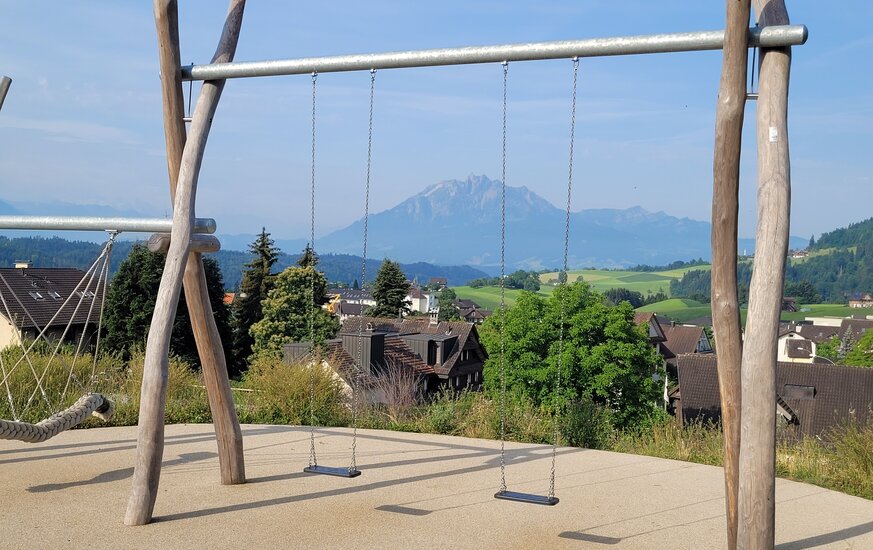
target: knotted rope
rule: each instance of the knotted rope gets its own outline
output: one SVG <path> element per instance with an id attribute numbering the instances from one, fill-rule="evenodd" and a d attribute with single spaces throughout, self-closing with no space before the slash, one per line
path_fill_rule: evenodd
<path id="1" fill-rule="evenodd" d="M 36 424 L 24 422 L 10 421 L 0 419 L 0 439 L 7 440 L 17 440 L 30 443 L 36 443 L 45 441 L 66 430 L 70 429 L 84 421 L 89 415 L 93 415 L 107 422 L 111 418 L 114 412 L 114 403 L 100 393 L 88 393 L 82 397 L 70 407 Z"/>

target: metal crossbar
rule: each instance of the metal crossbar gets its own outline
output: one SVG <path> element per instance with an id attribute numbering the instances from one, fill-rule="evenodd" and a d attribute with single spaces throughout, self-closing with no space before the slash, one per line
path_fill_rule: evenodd
<path id="1" fill-rule="evenodd" d="M 60 230 L 93 231 L 136 232 L 152 233 L 171 232 L 172 228 L 172 220 L 160 218 L 89 217 L 59 216 L 0 216 L 0 230 Z M 213 234 L 216 230 L 216 221 L 211 218 L 196 218 L 194 222 L 193 233 L 206 234 Z"/>
<path id="2" fill-rule="evenodd" d="M 276 60 L 189 65 L 181 68 L 183 80 L 209 80 L 286 75 L 437 66 L 574 58 L 716 50 L 723 49 L 725 30 L 711 30 L 693 32 L 596 38 L 591 39 L 406 51 Z M 805 25 L 786 25 L 749 28 L 749 47 L 773 48 L 805 44 L 809 35 Z"/>
<path id="3" fill-rule="evenodd" d="M 57 216 L 0 216 L 0 230 L 58 230 L 91 231 L 135 232 L 152 233 L 167 233 L 172 231 L 172 220 L 160 218 L 89 217 Z M 204 234 L 214 234 L 217 227 L 215 220 L 211 218 L 196 218 L 194 222 L 193 233 Z"/>

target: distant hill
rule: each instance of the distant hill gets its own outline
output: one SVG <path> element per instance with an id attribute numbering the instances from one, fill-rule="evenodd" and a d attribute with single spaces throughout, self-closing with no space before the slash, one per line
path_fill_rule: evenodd
<path id="1" fill-rule="evenodd" d="M 873 242 L 873 217 L 863 221 L 851 224 L 844 228 L 839 228 L 829 232 L 823 233 L 810 249 L 845 248 L 856 246 L 860 244 Z"/>
<path id="2" fill-rule="evenodd" d="M 99 254 L 102 244 L 82 241 L 70 241 L 57 237 L 44 238 L 34 237 L 11 238 L 0 236 L 0 267 L 12 267 L 17 260 L 30 261 L 34 267 L 74 267 L 86 270 Z M 471 280 L 487 276 L 486 272 L 466 266 L 439 266 L 421 262 L 400 265 L 407 277 L 425 283 L 432 277 L 445 277 L 452 286 L 462 285 Z M 361 260 L 360 256 L 326 254 L 320 256 L 319 266 L 324 272 L 329 281 L 352 284 L 361 277 Z M 222 250 L 213 255 L 221 268 L 226 288 L 236 288 L 240 282 L 245 263 L 252 261 L 248 252 Z M 121 261 L 125 259 L 134 243 L 133 241 L 123 241 L 115 243 L 110 266 L 110 275 L 114 275 Z M 281 253 L 274 269 L 278 271 L 296 262 L 298 256 Z M 372 282 L 382 261 L 372 258 L 367 263 L 367 280 Z"/>
<path id="3" fill-rule="evenodd" d="M 810 283 L 818 293 L 822 303 L 844 304 L 852 294 L 873 292 L 873 218 L 825 233 L 811 248 L 812 253 L 806 257 L 789 261 L 786 266 L 785 275 L 786 283 Z M 706 300 L 710 298 L 711 281 L 709 272 L 690 271 L 679 280 L 670 282 L 671 295 Z M 738 283 L 741 297 L 745 295 L 751 280 L 754 262 L 743 262 L 738 267 Z"/>
<path id="4" fill-rule="evenodd" d="M 371 215 L 369 222 L 369 246 L 374 257 L 386 256 L 401 261 L 422 260 L 434 263 L 465 264 L 493 272 L 499 263 L 500 201 L 502 184 L 485 176 L 470 175 L 466 180 L 448 180 L 430 186 L 391 209 Z M 591 209 L 572 213 L 571 220 L 570 267 L 625 267 L 640 264 L 665 264 L 683 258 L 710 258 L 710 223 L 671 216 L 663 212 L 649 212 L 639 206 L 626 209 Z M 525 187 L 506 187 L 506 258 L 510 269 L 537 270 L 561 265 L 565 212 Z M 359 221 L 319 239 L 319 250 L 353 254 L 359 249 L 363 223 Z M 739 249 L 754 249 L 752 239 L 740 239 Z M 806 239 L 792 238 L 792 246 L 806 246 Z"/>

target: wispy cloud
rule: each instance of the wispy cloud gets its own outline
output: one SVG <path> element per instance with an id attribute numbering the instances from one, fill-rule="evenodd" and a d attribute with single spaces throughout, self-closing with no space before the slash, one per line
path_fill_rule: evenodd
<path id="1" fill-rule="evenodd" d="M 0 127 L 41 133 L 46 135 L 46 139 L 65 142 L 112 143 L 128 145 L 136 145 L 140 143 L 135 134 L 125 129 L 76 120 L 49 120 L 12 116 L 4 116 L 0 121 Z"/>

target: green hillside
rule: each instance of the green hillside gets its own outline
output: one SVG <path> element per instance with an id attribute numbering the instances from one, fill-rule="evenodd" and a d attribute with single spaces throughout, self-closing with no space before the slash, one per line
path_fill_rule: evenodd
<path id="1" fill-rule="evenodd" d="M 677 322 L 686 322 L 694 319 L 711 315 L 711 309 L 709 304 L 705 304 L 691 299 L 685 299 L 673 298 L 638 308 L 637 311 L 649 312 L 653 312 Z"/>
<path id="2" fill-rule="evenodd" d="M 452 287 L 458 298 L 472 300 L 485 309 L 495 310 L 499 309 L 500 299 L 500 288 L 492 286 L 474 288 L 467 286 Z M 508 307 L 514 304 L 522 290 L 512 289 L 506 289 L 505 294 L 506 303 Z M 536 294 L 544 296 L 550 295 L 552 287 L 543 286 L 541 291 Z"/>
<path id="3" fill-rule="evenodd" d="M 647 272 L 615 270 L 577 270 L 568 272 L 568 281 L 575 281 L 580 276 L 596 290 L 603 292 L 612 288 L 625 288 L 629 290 L 639 292 L 644 295 L 657 293 L 661 291 L 670 296 L 670 280 L 679 279 L 687 272 L 695 270 L 708 271 L 712 268 L 709 264 L 665 271 Z M 548 289 L 550 280 L 553 284 L 558 278 L 557 272 L 548 272 L 540 275 L 540 279 L 543 284 L 543 289 Z"/>

